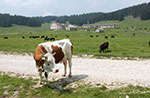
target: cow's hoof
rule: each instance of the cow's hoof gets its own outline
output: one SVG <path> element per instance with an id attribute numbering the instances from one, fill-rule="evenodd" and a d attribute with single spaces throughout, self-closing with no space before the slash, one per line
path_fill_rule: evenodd
<path id="1" fill-rule="evenodd" d="M 63 74 L 62 77 L 65 77 L 66 75 L 67 74 Z"/>
<path id="2" fill-rule="evenodd" d="M 50 83 L 46 82 L 45 81 L 45 85 L 48 85 Z"/>
<path id="3" fill-rule="evenodd" d="M 70 78 L 73 76 L 71 75 L 67 76 Z"/>
<path id="4" fill-rule="evenodd" d="M 42 82 L 39 82 L 38 85 L 42 85 Z"/>

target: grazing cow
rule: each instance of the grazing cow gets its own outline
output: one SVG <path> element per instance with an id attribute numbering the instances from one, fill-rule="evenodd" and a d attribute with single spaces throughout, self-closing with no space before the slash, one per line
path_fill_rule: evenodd
<path id="1" fill-rule="evenodd" d="M 100 45 L 100 51 L 99 49 L 100 54 L 101 52 L 105 52 L 105 48 L 106 49 L 108 50 L 109 44 L 109 42 L 104 42 L 104 43 Z"/>
<path id="2" fill-rule="evenodd" d="M 44 41 L 48 41 L 50 39 L 46 36 L 44 39 Z"/>
<path id="3" fill-rule="evenodd" d="M 48 39 L 50 39 L 50 41 L 55 41 L 55 38 L 53 37 Z"/>
<path id="4" fill-rule="evenodd" d="M 71 71 L 72 63 L 73 46 L 73 45 L 69 39 L 65 39 L 61 40 L 52 42 L 45 42 L 38 45 L 34 53 L 34 59 L 36 63 L 36 66 L 38 70 L 40 77 L 40 84 L 42 84 L 42 73 L 43 71 L 45 76 L 46 82 L 47 84 L 48 82 L 48 72 L 55 72 L 55 73 L 59 71 L 58 69 L 56 70 L 54 69 L 55 65 L 59 63 L 63 63 L 64 65 L 64 72 L 63 76 L 66 76 L 67 60 L 69 64 L 69 77 L 73 76 L 72 75 Z"/>
<path id="5" fill-rule="evenodd" d="M 45 38 L 45 36 L 41 36 L 41 38 Z"/>
<path id="6" fill-rule="evenodd" d="M 90 35 L 91 39 L 93 36 L 94 35 Z"/>
<path id="7" fill-rule="evenodd" d="M 150 40 L 149 42 L 149 47 L 150 45 Z"/>
<path id="8" fill-rule="evenodd" d="M 22 39 L 25 39 L 24 35 L 23 37 L 22 35 Z"/>
<path id="9" fill-rule="evenodd" d="M 115 38 L 114 34 L 113 36 L 112 34 L 111 38 Z"/>
<path id="10" fill-rule="evenodd" d="M 108 39 L 108 36 L 105 36 L 106 39 Z"/>
<path id="11" fill-rule="evenodd" d="M 4 39 L 8 39 L 8 37 L 4 37 Z"/>
<path id="12" fill-rule="evenodd" d="M 36 38 L 39 38 L 41 36 L 29 36 L 29 38 L 34 38 L 32 39 Z"/>
<path id="13" fill-rule="evenodd" d="M 47 37 L 43 39 L 46 41 L 55 41 L 55 38 L 54 37 L 50 38 Z"/>
<path id="14" fill-rule="evenodd" d="M 44 39 L 44 41 L 48 41 L 49 39 L 47 35 Z"/>

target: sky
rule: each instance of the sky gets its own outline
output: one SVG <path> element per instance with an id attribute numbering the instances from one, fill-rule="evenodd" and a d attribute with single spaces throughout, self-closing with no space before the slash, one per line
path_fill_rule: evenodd
<path id="1" fill-rule="evenodd" d="M 31 17 L 36 16 L 58 16 L 69 15 L 67 16 L 81 14 L 85 13 L 100 12 L 110 12 L 118 10 L 124 8 L 139 4 L 143 3 L 147 3 L 150 2 L 150 0 L 0 0 L 0 13 L 8 13 L 11 15 L 19 15 Z"/>

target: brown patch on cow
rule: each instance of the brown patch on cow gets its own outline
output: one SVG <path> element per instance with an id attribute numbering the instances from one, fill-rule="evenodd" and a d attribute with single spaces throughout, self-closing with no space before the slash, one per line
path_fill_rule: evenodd
<path id="1" fill-rule="evenodd" d="M 36 65 L 38 68 L 43 65 L 45 61 L 43 60 L 40 61 L 40 59 L 42 55 L 47 53 L 47 52 L 43 46 L 42 45 L 38 45 L 34 53 L 34 58 L 36 62 Z"/>
<path id="2" fill-rule="evenodd" d="M 72 45 L 71 46 L 71 53 L 73 56 L 73 45 L 72 41 L 70 41 Z"/>
<path id="3" fill-rule="evenodd" d="M 73 46 L 71 46 L 71 53 L 73 56 Z"/>
<path id="4" fill-rule="evenodd" d="M 64 57 L 64 54 L 61 47 L 56 46 L 52 45 L 51 48 L 53 49 L 52 52 L 53 53 L 57 53 L 54 55 L 55 61 L 55 63 L 59 63 Z"/>

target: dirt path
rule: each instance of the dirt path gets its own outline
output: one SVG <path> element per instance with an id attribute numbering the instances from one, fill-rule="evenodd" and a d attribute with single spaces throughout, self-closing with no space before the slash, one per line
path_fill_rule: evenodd
<path id="1" fill-rule="evenodd" d="M 109 85 L 127 85 L 129 84 L 143 86 L 150 86 L 150 60 L 118 60 L 104 59 L 84 58 L 77 57 L 73 57 L 73 63 L 72 70 L 73 76 L 77 77 L 84 80 L 88 81 L 92 83 L 97 83 Z M 13 72 L 27 75 L 36 76 L 38 77 L 38 73 L 36 67 L 35 68 L 35 63 L 32 56 L 11 55 L 1 54 L 0 54 L 0 71 L 9 72 Z M 49 80 L 55 77 L 56 78 L 61 78 L 61 76 L 63 72 L 63 64 L 58 64 L 56 67 L 60 69 L 59 73 L 50 73 L 49 78 Z"/>

